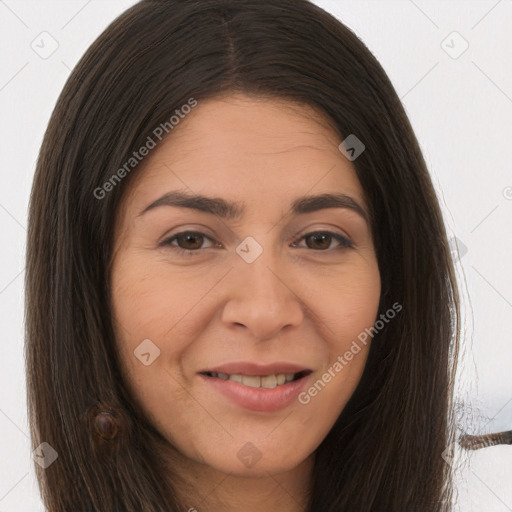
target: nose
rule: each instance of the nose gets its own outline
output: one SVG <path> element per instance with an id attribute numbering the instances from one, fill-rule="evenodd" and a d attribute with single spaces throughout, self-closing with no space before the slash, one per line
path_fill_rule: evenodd
<path id="1" fill-rule="evenodd" d="M 229 298 L 223 307 L 222 320 L 231 330 L 234 325 L 243 326 L 257 339 L 261 341 L 278 336 L 284 328 L 298 327 L 303 321 L 305 307 L 294 288 L 288 273 L 283 271 L 283 265 L 278 266 L 275 258 L 265 255 L 265 251 L 255 262 L 248 264 L 240 259 L 230 274 L 229 289 Z"/>

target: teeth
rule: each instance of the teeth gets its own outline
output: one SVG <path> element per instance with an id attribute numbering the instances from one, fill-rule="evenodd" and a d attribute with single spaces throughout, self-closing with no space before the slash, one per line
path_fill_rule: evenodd
<path id="1" fill-rule="evenodd" d="M 242 384 L 246 385 L 247 386 L 256 388 L 261 387 L 261 378 L 258 376 L 242 376 Z"/>
<path id="2" fill-rule="evenodd" d="M 258 376 L 235 374 L 230 375 L 222 373 L 213 372 L 209 372 L 212 377 L 217 377 L 226 380 L 231 380 L 245 385 L 249 387 L 257 388 L 272 389 L 276 387 L 292 381 L 295 375 L 294 373 L 283 373 L 275 375 Z"/>
<path id="3" fill-rule="evenodd" d="M 277 385 L 277 379 L 276 375 L 271 375 L 267 376 L 261 377 L 261 386 L 262 388 L 271 389 L 276 387 Z"/>

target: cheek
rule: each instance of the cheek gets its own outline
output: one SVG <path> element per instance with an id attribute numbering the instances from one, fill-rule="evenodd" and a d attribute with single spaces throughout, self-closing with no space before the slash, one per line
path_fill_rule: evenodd
<path id="1" fill-rule="evenodd" d="M 323 338 L 328 341 L 331 353 L 331 358 L 344 353 L 352 343 L 365 328 L 373 326 L 377 316 L 381 292 L 380 274 L 376 260 L 372 258 L 368 260 L 361 259 L 344 268 L 338 268 L 326 275 L 307 275 L 304 284 L 303 294 L 308 297 L 308 305 L 312 310 L 312 317 L 316 319 L 316 329 L 323 333 Z"/>
<path id="2" fill-rule="evenodd" d="M 377 263 L 374 259 L 354 266 L 350 270 L 339 272 L 329 280 L 329 286 L 324 288 L 325 292 L 318 291 L 309 294 L 311 304 L 316 304 L 315 315 L 317 319 L 316 330 L 321 333 L 329 355 L 328 360 L 319 378 L 305 392 L 299 400 L 303 405 L 308 404 L 313 418 L 316 413 L 334 421 L 350 398 L 358 384 L 365 367 L 372 339 L 371 333 L 377 317 L 381 291 L 381 282 Z"/>
<path id="3" fill-rule="evenodd" d="M 190 268 L 180 271 L 166 272 L 165 265 L 150 260 L 134 252 L 122 254 L 113 268 L 112 279 L 112 310 L 117 347 L 122 367 L 122 372 L 132 393 L 143 405 L 151 408 L 155 401 L 161 399 L 160 390 L 168 397 L 166 390 L 174 383 L 173 396 L 181 395 L 181 388 L 169 373 L 170 368 L 180 382 L 184 377 L 181 371 L 181 360 L 188 347 L 204 328 L 208 321 L 207 317 L 201 303 L 206 291 L 212 288 L 222 274 L 217 272 L 196 272 L 192 279 Z"/>
<path id="4" fill-rule="evenodd" d="M 121 335 L 122 345 L 126 344 L 128 339 L 134 346 L 129 346 L 133 352 L 139 338 L 143 336 L 138 343 L 152 335 L 157 341 L 168 337 L 173 337 L 176 332 L 180 330 L 184 320 L 204 294 L 204 289 L 210 288 L 215 281 L 215 273 L 206 274 L 197 271 L 193 277 L 190 270 L 170 271 L 162 264 L 133 254 L 120 258 L 115 267 L 112 277 L 113 314 Z"/>
<path id="5" fill-rule="evenodd" d="M 323 307 L 316 309 L 323 314 L 317 326 L 317 332 L 323 332 L 323 339 L 328 352 L 328 361 L 322 370 L 297 398 L 300 404 L 303 426 L 316 431 L 317 440 L 323 439 L 337 419 L 352 396 L 359 383 L 366 364 L 371 342 L 368 332 L 375 322 L 380 298 L 380 282 L 378 272 L 356 272 L 345 276 L 331 288 L 332 295 L 323 301 Z M 332 292 L 336 288 L 336 293 Z"/>

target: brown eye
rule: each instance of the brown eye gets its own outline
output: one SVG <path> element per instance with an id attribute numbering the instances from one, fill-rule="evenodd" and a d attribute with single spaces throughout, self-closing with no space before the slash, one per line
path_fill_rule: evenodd
<path id="1" fill-rule="evenodd" d="M 176 237 L 179 247 L 190 250 L 199 249 L 203 243 L 204 238 L 201 234 L 197 233 L 184 233 L 186 234 L 181 234 Z"/>
<path id="2" fill-rule="evenodd" d="M 329 249 L 340 249 L 353 247 L 352 242 L 345 237 L 337 233 L 326 231 L 319 232 L 315 232 L 309 233 L 303 236 L 302 239 L 306 240 L 306 247 L 318 251 L 325 251 Z M 334 239 L 339 245 L 332 248 L 331 245 Z M 298 245 L 294 244 L 292 245 L 296 247 Z"/>
<path id="3" fill-rule="evenodd" d="M 163 246 L 169 246 L 179 252 L 183 251 L 196 252 L 200 252 L 200 249 L 209 248 L 214 246 L 211 238 L 200 232 L 186 231 L 184 232 L 178 233 L 163 241 L 160 245 Z M 210 241 L 209 245 L 205 247 L 203 245 L 206 241 Z"/>
<path id="4" fill-rule="evenodd" d="M 332 239 L 331 235 L 324 233 L 309 235 L 306 239 L 306 243 L 309 248 L 323 250 L 328 249 L 331 243 Z"/>

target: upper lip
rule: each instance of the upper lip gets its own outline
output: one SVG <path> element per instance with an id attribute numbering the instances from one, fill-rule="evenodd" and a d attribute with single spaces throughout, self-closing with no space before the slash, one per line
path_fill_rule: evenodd
<path id="1" fill-rule="evenodd" d="M 258 376 L 262 376 L 291 373 L 298 373 L 303 371 L 307 371 L 311 372 L 312 370 L 303 365 L 285 362 L 276 362 L 269 364 L 258 363 L 245 361 L 240 361 L 238 362 L 230 362 L 210 367 L 200 371 L 199 373 L 211 372 L 222 373 L 230 375 L 237 374 Z"/>

